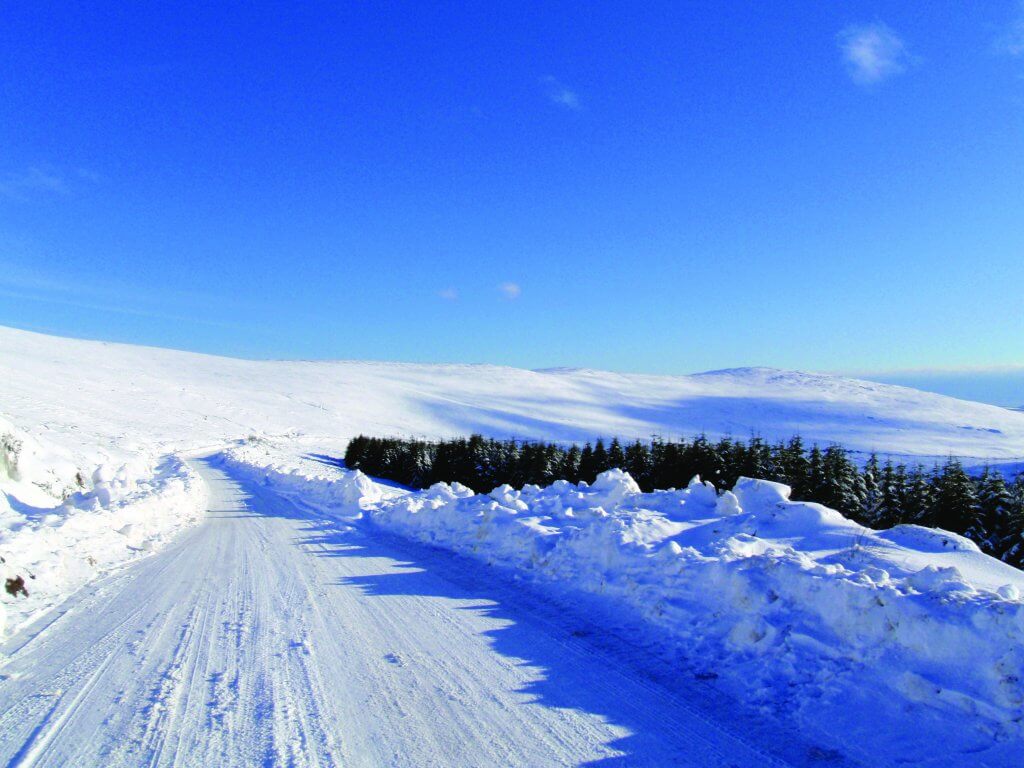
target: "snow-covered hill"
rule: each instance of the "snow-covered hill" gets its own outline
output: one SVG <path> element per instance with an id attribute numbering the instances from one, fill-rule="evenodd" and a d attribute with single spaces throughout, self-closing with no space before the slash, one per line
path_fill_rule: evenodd
<path id="1" fill-rule="evenodd" d="M 365 541 L 384 535 L 425 542 L 499 567 L 513 578 L 628 619 L 623 630 L 685 649 L 679 666 L 735 694 L 843 741 L 900 760 L 918 754 L 921 765 L 957 765 L 948 755 L 983 754 L 986 765 L 1015 765 L 1021 741 L 1023 576 L 960 537 L 911 526 L 873 532 L 820 505 L 790 502 L 784 486 L 743 479 L 730 494 L 695 481 L 686 489 L 642 494 L 629 477 L 613 470 L 594 484 L 499 489 L 479 496 L 454 485 L 410 493 L 382 486 L 316 455 L 339 450 L 356 433 L 446 436 L 471 432 L 562 440 L 720 434 L 841 443 L 851 449 L 930 459 L 952 453 L 983 462 L 1024 460 L 1024 413 L 898 387 L 818 374 L 747 368 L 672 378 L 577 370 L 528 371 L 492 366 L 249 361 L 133 346 L 63 339 L 0 327 L 0 581 L 23 579 L 28 597 L 16 590 L 0 602 L 0 632 L 34 632 L 53 607 L 81 586 L 168 545 L 181 530 L 201 521 L 192 540 L 205 568 L 217 570 L 225 537 L 209 519 L 205 484 L 180 454 L 234 444 L 219 459 L 243 520 L 259 511 L 244 505 L 245 486 L 296 501 L 273 509 L 317 522 L 306 533 L 339 518 Z M 289 527 L 269 551 L 261 537 L 257 557 L 299 563 L 285 548 L 313 546 Z M 276 587 L 260 582 L 259 600 L 277 600 Z M 153 645 L 156 668 L 173 647 Z M 915 723 L 913 738 L 899 735 L 903 718 Z M 23 702 L 37 702 L 37 689 L 26 685 Z M 942 736 L 960 729 L 952 748 Z"/>
<path id="2" fill-rule="evenodd" d="M 222 443 L 249 435 L 302 437 L 340 445 L 354 434 L 448 436 L 478 431 L 494 436 L 578 440 L 606 437 L 691 436 L 700 432 L 785 439 L 799 433 L 808 441 L 839 442 L 854 450 L 929 457 L 952 454 L 986 460 L 1024 459 L 1024 413 L 894 386 L 825 375 L 760 368 L 746 368 L 675 377 L 619 374 L 586 370 L 533 371 L 486 365 L 432 365 L 365 362 L 309 362 L 249 361 L 153 348 L 61 338 L 0 327 L 0 415 L 87 469 L 105 459 L 117 461 Z"/>

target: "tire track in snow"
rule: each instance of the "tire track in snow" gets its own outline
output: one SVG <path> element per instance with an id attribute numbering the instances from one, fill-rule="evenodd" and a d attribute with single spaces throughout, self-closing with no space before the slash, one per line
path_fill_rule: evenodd
<path id="1" fill-rule="evenodd" d="M 12 676 L 0 683 L 0 761 L 77 766 L 330 766 L 438 766 L 591 764 L 762 766 L 773 760 L 658 685 L 636 677 L 582 639 L 572 637 L 566 623 L 518 598 L 512 585 L 466 570 L 450 559 L 425 557 L 361 530 L 339 531 L 307 511 L 261 488 L 240 485 L 216 470 L 198 465 L 210 486 L 211 516 L 166 550 L 134 565 L 79 601 L 37 634 L 14 638 L 8 646 Z M 53 701 L 52 691 L 76 692 Z"/>

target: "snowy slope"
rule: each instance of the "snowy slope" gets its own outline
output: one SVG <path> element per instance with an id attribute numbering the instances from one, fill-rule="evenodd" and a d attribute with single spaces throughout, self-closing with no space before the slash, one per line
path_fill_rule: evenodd
<path id="1" fill-rule="evenodd" d="M 740 369 L 677 377 L 630 375 L 581 370 L 532 371 L 492 366 L 393 364 L 389 363 L 248 361 L 143 347 L 66 339 L 0 327 L 0 414 L 44 443 L 58 446 L 83 465 L 216 444 L 249 435 L 300 436 L 342 444 L 354 434 L 448 436 L 478 431 L 491 435 L 573 440 L 607 437 L 691 436 L 700 432 L 786 439 L 799 432 L 807 441 L 840 442 L 850 449 L 929 457 L 953 454 L 984 459 L 1024 459 L 1024 413 L 893 386 L 831 376 L 764 369 Z"/>
<path id="2" fill-rule="evenodd" d="M 925 749 L 958 724 L 957 754 L 985 750 L 991 765 L 1006 765 L 1021 743 L 1024 717 L 1024 575 L 986 557 L 963 538 L 909 526 L 873 533 L 816 504 L 790 503 L 782 486 L 755 481 L 720 496 L 698 482 L 683 490 L 640 495 L 628 476 L 612 473 L 591 487 L 559 483 L 551 488 L 501 489 L 479 497 L 455 486 L 409 494 L 310 459 L 313 452 L 336 452 L 356 433 L 442 436 L 472 432 L 576 441 L 602 436 L 685 436 L 700 432 L 841 443 L 852 449 L 926 458 L 948 454 L 1013 463 L 1024 460 L 1024 414 L 904 388 L 823 375 L 744 368 L 674 378 L 573 370 L 528 371 L 492 366 L 253 361 L 52 337 L 0 327 L 0 578 L 29 575 L 30 598 L 4 596 L 8 631 L 31 638 L 35 619 L 80 587 L 170 544 L 189 525 L 214 549 L 229 540 L 203 512 L 205 487 L 180 454 L 234 444 L 226 469 L 263 481 L 293 502 L 272 508 L 286 519 L 305 519 L 314 542 L 322 510 L 370 521 L 353 528 L 369 545 L 384 532 L 450 549 L 551 588 L 588 596 L 597 611 L 638 622 L 639 632 L 672 638 L 682 652 L 676 663 L 698 677 L 720 674 L 722 687 L 776 713 L 791 707 L 807 727 L 882 746 L 876 724 L 914 719 L 913 745 L 887 752 L 900 757 Z M 38 693 L 50 683 L 32 678 L 9 686 L 58 740 Z M 78 695 L 55 702 L 59 726 L 80 712 Z M 259 581 L 259 599 L 271 604 L 274 585 Z M 30 726 L 24 750 L 43 750 Z M 259 557 L 285 557 L 259 540 Z M 109 616 L 84 623 L 101 635 Z M 154 665 L 175 649 L 169 645 L 155 648 Z M 193 611 L 183 626 L 191 633 L 201 614 Z M 289 546 L 285 525 L 273 548 Z"/>
<path id="3" fill-rule="evenodd" d="M 762 369 L 741 369 L 678 377 L 626 375 L 580 370 L 529 371 L 495 366 L 391 364 L 387 363 L 248 361 L 151 348 L 60 338 L 0 327 L 0 437 L 10 444 L 0 452 L 0 575 L 10 579 L 31 568 L 50 573 L 48 582 L 34 584 L 40 608 L 100 568 L 100 561 L 111 567 L 164 540 L 201 507 L 200 487 L 184 465 L 166 464 L 168 454 L 222 445 L 251 435 L 284 438 L 320 450 L 341 451 L 348 438 L 358 433 L 445 436 L 480 431 L 491 435 L 586 441 L 597 436 L 687 436 L 700 432 L 787 438 L 798 432 L 810 441 L 839 441 L 851 448 L 922 456 L 960 455 L 1006 461 L 1024 458 L 1024 414 L 893 386 L 819 375 Z M 146 507 L 142 494 L 170 492 L 161 509 L 167 511 L 145 529 L 124 522 Z M 137 541 L 109 535 L 115 529 L 134 530 Z M 120 559 L 91 554 L 99 546 L 120 554 Z"/>

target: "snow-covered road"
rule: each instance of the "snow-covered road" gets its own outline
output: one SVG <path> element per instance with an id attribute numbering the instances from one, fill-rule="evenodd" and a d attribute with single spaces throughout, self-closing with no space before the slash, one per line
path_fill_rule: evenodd
<path id="1" fill-rule="evenodd" d="M 587 764 L 757 766 L 784 764 L 751 745 L 768 742 L 740 718 L 728 723 L 683 688 L 673 690 L 638 671 L 637 650 L 596 643 L 583 618 L 568 616 L 472 563 L 377 536 L 367 530 L 327 524 L 318 516 L 266 490 L 241 483 L 201 461 L 195 465 L 210 487 L 210 516 L 163 551 L 90 585 L 45 619 L 6 641 L 0 680 L 0 760 L 9 765 L 173 765 L 177 766 L 284 765 L 534 766 Z M 846 766 L 836 754 L 795 751 Z"/>

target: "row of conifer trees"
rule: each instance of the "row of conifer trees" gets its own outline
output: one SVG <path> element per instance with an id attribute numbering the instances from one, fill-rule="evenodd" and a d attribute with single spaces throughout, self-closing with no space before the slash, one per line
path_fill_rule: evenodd
<path id="1" fill-rule="evenodd" d="M 704 436 L 676 441 L 657 439 L 624 444 L 618 440 L 566 446 L 542 442 L 488 439 L 476 434 L 468 438 L 439 441 L 359 436 L 351 441 L 345 455 L 346 466 L 419 489 L 437 482 L 458 482 L 482 493 L 506 483 L 518 488 L 528 484 L 547 485 L 559 479 L 592 482 L 599 473 L 614 467 L 627 471 L 645 491 L 684 487 L 695 474 L 712 481 L 720 489 L 731 488 L 740 475 L 783 482 L 793 488 L 792 499 L 819 502 L 875 529 L 908 523 L 937 527 L 968 536 L 987 552 L 1021 568 L 1024 564 L 1024 472 L 1009 482 L 999 470 L 987 468 L 972 477 L 955 457 L 930 468 L 883 461 L 873 454 L 860 466 L 838 445 L 807 447 L 799 437 L 774 445 L 756 436 L 746 441 L 725 438 L 713 441 Z"/>

